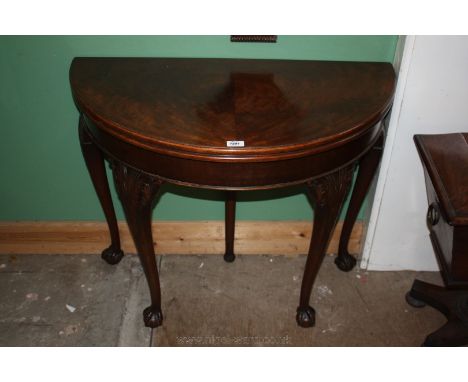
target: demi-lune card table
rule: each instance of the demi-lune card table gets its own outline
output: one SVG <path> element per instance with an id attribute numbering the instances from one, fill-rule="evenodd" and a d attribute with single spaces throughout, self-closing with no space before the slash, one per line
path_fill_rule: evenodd
<path id="1" fill-rule="evenodd" d="M 145 326 L 156 327 L 162 324 L 161 293 L 151 228 L 152 212 L 155 198 L 161 185 L 166 182 L 189 187 L 225 190 L 226 194 L 225 213 L 225 262 L 234 261 L 234 233 L 236 193 L 240 191 L 268 189 L 304 184 L 314 207 L 313 233 L 305 266 L 296 318 L 298 325 L 309 328 L 315 324 L 315 311 L 309 304 L 311 290 L 345 199 L 351 187 L 355 166 L 358 171 L 342 231 L 336 263 L 341 270 L 350 271 L 357 261 L 348 253 L 347 246 L 351 231 L 380 159 L 383 143 L 383 119 L 391 107 L 395 84 L 395 72 L 389 63 L 282 60 L 152 58 L 74 58 L 70 70 L 70 80 L 73 97 L 80 113 L 79 136 L 83 155 L 110 230 L 111 244 L 101 255 L 110 264 L 117 264 L 122 257 L 118 227 L 105 171 L 104 158 L 110 162 L 116 188 L 150 289 L 151 305 L 143 311 Z"/>

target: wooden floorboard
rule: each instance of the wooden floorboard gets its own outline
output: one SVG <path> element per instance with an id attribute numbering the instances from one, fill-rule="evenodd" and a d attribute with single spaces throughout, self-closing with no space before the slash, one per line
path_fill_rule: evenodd
<path id="1" fill-rule="evenodd" d="M 43 221 L 41 222 L 0 222 L 0 254 L 98 254 L 109 245 L 109 236 L 106 222 L 59 222 Z M 313 224 L 305 221 L 237 221 L 236 225 L 235 242 L 235 250 L 236 254 L 255 255 L 261 254 L 278 255 L 298 255 L 307 253 Z M 222 254 L 224 250 L 224 221 L 161 221 L 152 223 L 156 254 Z M 357 222 L 351 236 L 349 250 L 354 253 L 360 253 L 363 233 L 363 223 Z M 136 253 L 126 222 L 119 222 L 123 250 L 127 253 Z M 336 253 L 342 224 L 340 221 L 337 226 L 329 246 L 328 253 Z"/>

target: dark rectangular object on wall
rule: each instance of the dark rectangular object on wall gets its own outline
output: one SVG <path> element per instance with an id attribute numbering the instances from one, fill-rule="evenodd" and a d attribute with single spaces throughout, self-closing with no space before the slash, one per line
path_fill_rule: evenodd
<path id="1" fill-rule="evenodd" d="M 277 35 L 231 35 L 231 42 L 251 42 L 270 43 L 276 43 L 277 41 Z"/>

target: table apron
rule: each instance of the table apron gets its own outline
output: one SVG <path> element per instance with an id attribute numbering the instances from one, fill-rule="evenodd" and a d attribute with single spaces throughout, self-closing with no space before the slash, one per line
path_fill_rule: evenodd
<path id="1" fill-rule="evenodd" d="M 214 189 L 237 190 L 271 189 L 304 183 L 312 179 L 331 173 L 356 161 L 372 147 L 380 135 L 382 127 L 380 123 L 373 126 L 354 140 L 343 144 L 330 150 L 298 158 L 282 159 L 277 161 L 235 162 L 221 162 L 191 159 L 161 154 L 132 145 L 117 138 L 96 127 L 87 119 L 88 130 L 93 141 L 104 153 L 110 160 L 116 160 L 136 169 L 160 178 L 168 182 L 192 187 Z"/>

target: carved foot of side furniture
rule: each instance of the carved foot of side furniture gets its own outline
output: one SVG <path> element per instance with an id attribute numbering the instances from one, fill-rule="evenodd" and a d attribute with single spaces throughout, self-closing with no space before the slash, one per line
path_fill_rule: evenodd
<path id="1" fill-rule="evenodd" d="M 448 321 L 444 326 L 427 336 L 422 346 L 462 346 L 468 344 L 468 290 L 464 289 L 450 289 L 415 280 L 411 289 L 407 296 L 407 301 L 411 306 L 422 307 L 426 304 L 436 309 L 445 315 Z"/>
<path id="2" fill-rule="evenodd" d="M 143 318 L 145 326 L 151 328 L 155 328 L 161 326 L 163 321 L 163 317 L 162 312 L 160 307 L 152 306 L 148 306 L 150 307 L 145 308 L 143 312 Z"/>
<path id="3" fill-rule="evenodd" d="M 304 307 L 301 307 L 297 308 L 296 321 L 299 326 L 305 328 L 313 327 L 315 324 L 315 311 L 312 307 L 308 306 Z"/>
<path id="4" fill-rule="evenodd" d="M 101 254 L 101 258 L 111 265 L 115 265 L 119 263 L 122 259 L 124 255 L 124 252 L 120 249 L 115 249 L 111 244 L 111 246 L 103 250 Z"/>
<path id="5" fill-rule="evenodd" d="M 408 304 L 409 305 L 415 308 L 422 308 L 426 306 L 426 303 L 418 299 L 414 298 L 411 294 L 411 292 L 407 292 L 405 296 L 405 299 Z"/>

